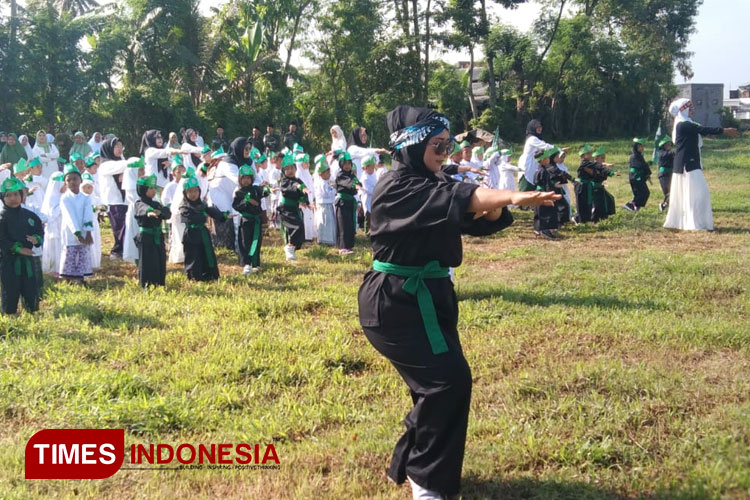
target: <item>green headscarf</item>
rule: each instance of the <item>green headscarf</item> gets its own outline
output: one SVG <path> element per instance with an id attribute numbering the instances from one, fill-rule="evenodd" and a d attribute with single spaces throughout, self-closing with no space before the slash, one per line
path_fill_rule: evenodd
<path id="1" fill-rule="evenodd" d="M 43 130 L 39 130 L 36 135 L 35 137 L 36 141 L 36 145 L 40 146 L 44 151 L 47 155 L 50 151 L 50 148 L 49 141 L 47 141 L 46 132 Z M 39 141 L 39 136 L 40 134 L 44 136 L 44 141 L 43 143 Z"/>
<path id="2" fill-rule="evenodd" d="M 72 158 L 75 153 L 80 154 L 82 158 L 86 158 L 90 154 L 92 153 L 92 149 L 86 140 L 85 136 L 82 132 L 78 131 L 74 137 L 74 141 L 71 147 L 68 155 Z M 82 137 L 82 144 L 75 143 L 75 137 Z"/>
<path id="3" fill-rule="evenodd" d="M 7 133 L 8 138 L 12 137 L 16 139 L 16 143 L 12 146 L 7 143 L 0 153 L 0 164 L 10 163 L 15 164 L 21 159 L 28 159 L 24 148 L 17 139 L 16 133 Z"/>

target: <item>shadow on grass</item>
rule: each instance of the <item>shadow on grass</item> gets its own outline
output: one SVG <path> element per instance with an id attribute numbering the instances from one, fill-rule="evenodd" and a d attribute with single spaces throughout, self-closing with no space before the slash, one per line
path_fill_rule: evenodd
<path id="1" fill-rule="evenodd" d="M 76 316 L 89 322 L 94 325 L 109 328 L 118 329 L 123 327 L 129 330 L 137 328 L 159 328 L 164 326 L 162 322 L 153 316 L 126 311 L 117 311 L 109 308 L 88 304 L 79 304 L 69 304 L 58 308 L 54 313 L 55 317 L 66 316 Z"/>
<path id="2" fill-rule="evenodd" d="M 710 491 L 705 485 L 692 483 L 674 485 L 660 492 L 643 494 L 636 496 L 620 493 L 613 490 L 582 482 L 549 480 L 530 478 L 520 478 L 507 481 L 497 480 L 488 480 L 469 475 L 462 479 L 462 489 L 459 498 L 463 500 L 487 500 L 491 499 L 518 500 L 628 500 L 636 499 L 649 500 L 703 500 L 720 498 L 716 491 Z"/>
<path id="3" fill-rule="evenodd" d="M 605 500 L 629 500 L 633 497 L 623 495 L 616 492 L 585 483 L 579 482 L 567 482 L 526 478 L 507 481 L 497 480 L 486 480 L 471 476 L 462 478 L 462 488 L 460 496 L 461 500 L 487 500 L 491 499 L 516 500 Z"/>
<path id="4" fill-rule="evenodd" d="M 457 292 L 458 301 L 469 300 L 479 300 L 496 298 L 531 306 L 548 306 L 557 305 L 587 307 L 596 307 L 608 309 L 618 309 L 659 310 L 665 308 L 649 300 L 635 301 L 624 300 L 618 297 L 603 295 L 579 297 L 554 294 L 547 294 L 528 292 L 507 288 L 483 288 L 471 290 L 461 290 Z"/>

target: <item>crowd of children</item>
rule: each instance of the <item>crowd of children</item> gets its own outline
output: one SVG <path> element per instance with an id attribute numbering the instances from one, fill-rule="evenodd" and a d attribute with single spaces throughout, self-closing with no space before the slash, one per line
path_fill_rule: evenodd
<path id="1" fill-rule="evenodd" d="M 340 255 L 352 255 L 358 226 L 368 234 L 374 189 L 387 171 L 383 157 L 385 150 L 366 147 L 366 129 L 357 126 L 347 142 L 340 127 L 333 126 L 331 151 L 317 156 L 312 160 L 297 141 L 277 151 L 257 148 L 257 137 L 241 137 L 212 151 L 194 130 L 186 130 L 181 145 L 172 133 L 166 143 L 157 129 L 144 132 L 138 157 L 124 157 L 122 142 L 116 137 L 95 133 L 89 144 L 77 136 L 78 149 L 65 161 L 45 140 L 43 130 L 37 135 L 37 156 L 0 166 L 3 202 L 2 233 L 3 312 L 15 312 L 20 295 L 30 311 L 37 307 L 42 273 L 80 283 L 102 264 L 100 221 L 108 217 L 115 241 L 109 257 L 135 263 L 141 286 L 164 286 L 167 262 L 183 264 L 188 279 L 204 281 L 219 279 L 215 246 L 235 250 L 246 276 L 261 268 L 264 225 L 281 230 L 286 260 L 296 261 L 296 252 L 307 242 L 336 246 Z M 582 146 L 579 151 L 580 162 L 575 179 L 564 164 L 568 150 L 542 141 L 542 124 L 534 119 L 527 127 L 527 137 L 518 167 L 510 162 L 512 151 L 495 145 L 485 149 L 468 141 L 455 144 L 442 170 L 456 179 L 496 189 L 516 190 L 516 173 L 520 190 L 554 191 L 564 196 L 553 205 L 534 208 L 534 233 L 552 239 L 563 224 L 597 222 L 615 213 L 614 200 L 603 183 L 614 174 L 603 147 Z M 635 212 L 643 208 L 648 200 L 650 169 L 643 156 L 645 140 L 635 138 L 630 163 L 630 181 L 634 198 L 624 207 Z M 670 139 L 664 138 L 659 144 L 659 179 L 665 196 L 659 209 L 668 207 L 672 154 Z M 57 165 L 46 177 L 43 170 L 53 163 Z M 578 211 L 572 209 L 572 194 Z"/>

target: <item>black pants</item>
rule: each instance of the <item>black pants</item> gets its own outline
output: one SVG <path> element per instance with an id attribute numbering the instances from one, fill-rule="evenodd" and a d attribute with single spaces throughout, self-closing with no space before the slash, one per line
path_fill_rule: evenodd
<path id="1" fill-rule="evenodd" d="M 0 266 L 0 279 L 2 287 L 0 293 L 0 303 L 3 314 L 17 314 L 19 298 L 22 298 L 24 307 L 27 312 L 34 312 L 38 310 L 39 306 L 39 290 L 37 278 L 34 271 L 32 271 L 32 277 L 28 276 L 26 259 L 33 268 L 31 261 L 32 257 L 20 256 L 12 256 L 2 259 Z M 16 272 L 16 259 L 20 260 L 20 276 Z"/>
<path id="2" fill-rule="evenodd" d="M 342 249 L 353 249 L 355 241 L 355 207 L 354 202 L 345 200 L 337 199 L 335 203 L 335 210 L 337 229 L 336 237 L 337 239 L 337 248 Z"/>
<path id="3" fill-rule="evenodd" d="M 591 221 L 593 208 L 593 196 L 589 196 L 589 193 L 587 187 L 583 182 L 575 185 L 574 191 L 576 199 L 577 212 L 578 216 L 578 222 L 583 223 Z"/>
<path id="4" fill-rule="evenodd" d="M 645 207 L 650 195 L 650 191 L 645 180 L 638 180 L 630 179 L 631 188 L 633 193 L 633 199 L 632 203 L 639 208 Z"/>
<path id="5" fill-rule="evenodd" d="M 126 216 L 128 205 L 109 205 L 109 214 L 110 224 L 112 229 L 115 242 L 110 252 L 112 254 L 122 255 L 123 251 L 123 243 L 125 236 L 125 226 Z"/>
<path id="6" fill-rule="evenodd" d="M 534 227 L 536 231 L 542 231 L 560 228 L 558 210 L 555 206 L 536 206 L 534 209 L 534 215 L 533 219 L 534 223 Z"/>
<path id="7" fill-rule="evenodd" d="M 408 477 L 421 486 L 445 495 L 454 495 L 459 492 L 470 405 L 472 382 L 471 372 L 462 350 L 457 329 L 458 307 L 450 279 L 426 280 L 431 291 L 442 333 L 448 346 L 448 351 L 440 354 L 433 353 L 425 331 L 415 297 L 407 294 L 401 289 L 404 279 L 369 271 L 358 294 L 360 323 L 368 340 L 378 352 L 388 359 L 408 386 L 414 406 L 404 419 L 406 430 L 396 443 L 388 473 L 389 478 L 401 485 Z"/>
<path id="8" fill-rule="evenodd" d="M 205 247 L 202 231 L 208 231 L 204 228 L 186 228 L 183 238 L 183 246 L 185 258 L 184 263 L 185 269 L 188 279 L 199 281 L 213 281 L 219 279 L 219 272 L 218 265 L 213 248 L 208 240 L 209 249 Z M 210 264 L 208 254 L 212 256 L 213 266 Z"/>
<path id="9" fill-rule="evenodd" d="M 138 269 L 139 285 L 146 288 L 150 285 L 161 286 L 165 286 L 166 268 L 166 254 L 163 237 L 159 244 L 156 243 L 153 235 L 140 233 L 137 238 L 137 244 L 139 252 Z M 161 227 L 157 229 L 161 232 Z"/>
<path id="10" fill-rule="evenodd" d="M 659 176 L 659 180 L 660 184 L 664 197 L 663 202 L 665 206 L 668 205 L 671 185 L 671 172 L 670 174 L 666 174 L 662 176 Z"/>
<path id="11" fill-rule="evenodd" d="M 238 241 L 239 252 L 242 265 L 249 265 L 252 267 L 260 267 L 260 252 L 262 244 L 263 233 L 260 220 L 251 219 L 247 219 L 243 217 L 239 226 Z M 252 247 L 253 237 L 256 226 L 258 226 L 258 241 L 255 253 L 250 256 L 250 251 Z"/>

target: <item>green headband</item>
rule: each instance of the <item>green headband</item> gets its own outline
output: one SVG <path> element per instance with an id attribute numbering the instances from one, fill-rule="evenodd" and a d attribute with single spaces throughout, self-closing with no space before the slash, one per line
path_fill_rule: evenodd
<path id="1" fill-rule="evenodd" d="M 585 154 L 593 152 L 593 147 L 589 144 L 585 144 L 579 151 L 579 156 L 583 156 Z"/>
<path id="2" fill-rule="evenodd" d="M 661 147 L 665 145 L 665 144 L 672 143 L 671 137 L 667 136 L 666 136 L 660 140 L 658 144 L 658 147 Z"/>
<path id="3" fill-rule="evenodd" d="M 361 164 L 363 167 L 371 165 L 375 165 L 376 161 L 374 156 L 370 155 L 363 160 Z"/>
<path id="4" fill-rule="evenodd" d="M 199 188 L 199 183 L 198 179 L 194 176 L 188 176 L 185 180 L 183 184 L 183 191 L 185 191 L 191 188 L 195 187 Z"/>
<path id="5" fill-rule="evenodd" d="M 325 155 L 321 154 L 316 157 L 315 162 L 315 163 L 317 167 L 316 171 L 319 175 L 326 171 L 330 169 L 326 158 Z"/>
<path id="6" fill-rule="evenodd" d="M 83 160 L 84 159 L 82 155 L 80 153 L 76 152 L 71 155 L 70 161 L 73 163 L 79 160 Z"/>
<path id="7" fill-rule="evenodd" d="M 28 167 L 31 168 L 42 165 L 41 164 L 41 161 L 39 157 L 35 157 L 28 162 Z"/>
<path id="8" fill-rule="evenodd" d="M 26 187 L 24 183 L 19 179 L 15 177 L 10 177 L 4 181 L 0 187 L 0 192 L 4 193 L 16 191 L 22 191 Z"/>
<path id="9" fill-rule="evenodd" d="M 137 180 L 137 185 L 140 186 L 145 186 L 149 188 L 153 187 L 154 189 L 157 185 L 157 179 L 155 174 L 150 174 L 152 175 L 142 177 Z"/>
<path id="10" fill-rule="evenodd" d="M 256 173 L 254 169 L 249 165 L 245 164 L 244 164 L 239 168 L 239 172 L 238 175 L 241 176 L 250 176 L 255 177 Z"/>
<path id="11" fill-rule="evenodd" d="M 310 159 L 309 154 L 303 153 L 296 155 L 295 161 L 299 163 L 305 163 L 305 162 L 309 163 Z"/>
<path id="12" fill-rule="evenodd" d="M 192 166 L 190 166 L 186 168 L 186 171 L 184 175 L 187 177 L 196 177 L 196 171 L 194 167 Z M 181 164 L 180 164 L 180 166 L 185 166 Z"/>
<path id="13" fill-rule="evenodd" d="M 338 162 L 340 163 L 344 161 L 352 161 L 352 158 L 349 152 L 345 151 L 338 157 Z"/>
<path id="14" fill-rule="evenodd" d="M 212 152 L 211 158 L 214 159 L 220 158 L 224 156 L 226 156 L 226 154 L 222 147 L 221 146 L 218 150 L 213 153 Z"/>
<path id="15" fill-rule="evenodd" d="M 59 172 L 55 172 L 50 178 L 51 181 L 59 182 L 63 182 L 64 180 L 64 178 L 63 173 L 58 171 Z"/>
<path id="16" fill-rule="evenodd" d="M 204 145 L 202 149 L 201 154 L 204 154 L 211 153 L 211 150 L 209 146 L 208 145 Z"/>
<path id="17" fill-rule="evenodd" d="M 450 154 L 450 156 L 451 156 L 460 152 L 461 152 L 461 146 L 456 142 L 452 143 L 454 144 L 453 148 Z"/>
<path id="18" fill-rule="evenodd" d="M 140 158 L 129 163 L 127 165 L 128 168 L 143 168 L 145 164 L 144 159 L 142 156 L 141 158 Z"/>
<path id="19" fill-rule="evenodd" d="M 462 149 L 464 148 L 471 147 L 471 143 L 467 140 L 465 140 L 459 144 Z"/>
<path id="20" fill-rule="evenodd" d="M 75 165 L 71 164 L 66 164 L 63 170 L 63 176 L 64 178 L 68 176 L 69 174 L 74 173 L 78 174 L 80 177 L 80 171 Z"/>
<path id="21" fill-rule="evenodd" d="M 304 152 L 304 150 L 302 146 L 298 143 L 295 143 L 293 147 L 293 151 L 296 153 L 300 153 Z"/>
<path id="22" fill-rule="evenodd" d="M 561 149 L 557 147 L 553 147 L 544 151 L 544 152 L 541 156 L 537 158 L 537 161 L 547 158 L 551 158 L 560 152 L 561 152 Z"/>
<path id="23" fill-rule="evenodd" d="M 89 181 L 93 183 L 94 181 L 93 175 L 88 172 L 84 172 L 81 176 L 83 181 Z"/>
<path id="24" fill-rule="evenodd" d="M 645 146 L 646 144 L 646 139 L 644 138 L 637 138 L 637 137 L 633 139 L 633 143 L 635 143 L 640 144 Z"/>
<path id="25" fill-rule="evenodd" d="M 606 149 L 604 146 L 600 146 L 593 154 L 594 157 L 602 156 L 606 155 Z"/>
<path id="26" fill-rule="evenodd" d="M 473 148 L 473 154 L 479 155 L 480 154 L 484 154 L 484 148 L 480 146 Z"/>
<path id="27" fill-rule="evenodd" d="M 282 169 L 283 169 L 289 166 L 296 166 L 294 160 L 294 159 L 291 154 L 287 154 L 283 157 L 281 165 Z"/>
<path id="28" fill-rule="evenodd" d="M 510 149 L 502 149 L 500 152 L 500 154 L 504 156 L 508 156 L 512 155 L 512 150 Z"/>
<path id="29" fill-rule="evenodd" d="M 15 174 L 19 174 L 28 170 L 30 167 L 25 158 L 21 158 L 16 164 L 13 168 L 13 173 Z"/>

